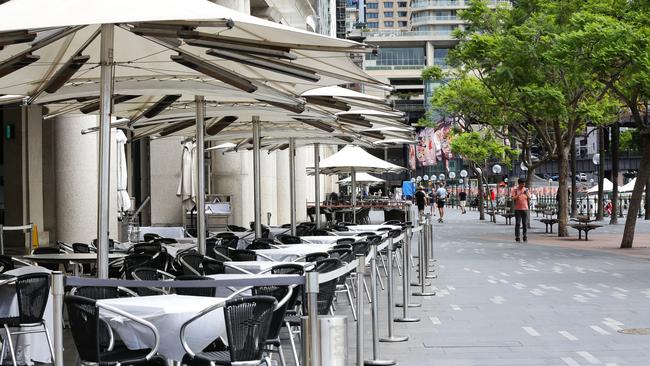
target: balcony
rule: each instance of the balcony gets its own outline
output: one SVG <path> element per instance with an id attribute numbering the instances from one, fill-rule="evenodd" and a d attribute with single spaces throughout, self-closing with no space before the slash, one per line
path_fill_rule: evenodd
<path id="1" fill-rule="evenodd" d="M 458 16 L 454 15 L 442 15 L 438 16 L 413 16 L 411 22 L 412 26 L 424 25 L 437 24 L 458 24 L 465 23 L 465 21 L 461 20 Z"/>
<path id="2" fill-rule="evenodd" d="M 453 35 L 451 30 L 414 30 L 408 31 L 396 29 L 391 30 L 376 30 L 369 32 L 365 32 L 362 34 L 366 37 L 366 42 L 370 43 L 375 42 L 404 40 L 423 41 L 437 40 L 452 41 L 456 40 Z"/>
<path id="3" fill-rule="evenodd" d="M 470 1 L 466 0 L 413 0 L 411 4 L 412 11 L 417 11 L 431 9 L 431 10 L 450 9 L 460 9 L 469 7 Z M 510 4 L 510 0 L 493 0 L 488 3 L 488 7 L 489 6 L 495 7 L 500 4 Z"/>

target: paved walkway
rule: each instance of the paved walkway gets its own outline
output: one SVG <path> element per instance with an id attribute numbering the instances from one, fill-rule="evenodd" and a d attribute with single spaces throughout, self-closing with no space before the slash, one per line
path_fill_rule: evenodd
<path id="1" fill-rule="evenodd" d="M 472 365 L 570 365 L 636 365 L 650 365 L 650 335 L 625 334 L 620 331 L 632 328 L 650 328 L 650 262 L 631 251 L 618 251 L 616 240 L 623 225 L 603 228 L 591 233 L 589 242 L 560 239 L 544 234 L 543 224 L 535 223 L 527 244 L 516 244 L 513 239 L 513 226 L 478 221 L 478 213 L 461 214 L 450 209 L 445 224 L 434 224 L 434 235 L 436 250 L 438 279 L 432 281 L 437 297 L 413 298 L 424 306 L 410 310 L 411 314 L 421 319 L 420 323 L 395 323 L 396 335 L 410 335 L 409 342 L 388 344 L 381 343 L 380 354 L 383 358 L 394 359 L 401 365 L 467 366 Z M 641 241 L 650 231 L 648 222 L 639 222 L 639 243 L 650 244 L 647 240 Z M 382 325 L 385 324 L 385 296 L 382 292 L 380 301 Z M 371 356 L 371 345 L 368 332 L 365 349 L 366 359 Z M 350 364 L 354 364 L 354 342 L 350 342 Z M 349 337 L 354 340 L 354 323 L 350 322 Z M 366 330 L 370 329 L 368 308 L 366 308 Z M 397 299 L 400 292 L 396 277 Z M 382 326 L 381 336 L 387 332 Z"/>

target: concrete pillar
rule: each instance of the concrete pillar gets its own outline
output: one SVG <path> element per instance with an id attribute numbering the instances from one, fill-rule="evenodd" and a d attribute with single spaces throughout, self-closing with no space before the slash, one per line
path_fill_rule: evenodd
<path id="1" fill-rule="evenodd" d="M 28 221 L 33 223 L 37 226 L 39 241 L 42 245 L 49 243 L 49 233 L 45 231 L 44 208 L 44 193 L 43 186 L 44 182 L 43 159 L 43 132 L 42 109 L 40 106 L 29 106 L 27 109 L 27 160 L 28 172 L 27 179 L 29 196 L 28 199 Z"/>
<path id="2" fill-rule="evenodd" d="M 432 42 L 428 41 L 426 43 L 426 66 L 433 66 L 434 64 L 434 54 L 435 48 Z"/>
<path id="3" fill-rule="evenodd" d="M 182 137 L 169 137 L 150 141 L 150 170 L 151 178 L 150 183 L 151 191 L 151 224 L 163 226 L 181 226 L 183 212 L 180 197 L 176 196 L 180 175 L 182 151 Z"/>
<path id="4" fill-rule="evenodd" d="M 276 152 L 276 177 L 277 185 L 276 190 L 277 212 L 273 215 L 276 215 L 276 223 L 280 225 L 290 223 L 290 188 L 289 165 L 289 149 Z M 297 171 L 297 175 L 301 173 Z"/>
<path id="5" fill-rule="evenodd" d="M 211 160 L 212 164 L 212 192 L 215 194 L 229 195 L 231 199 L 231 210 L 230 223 L 248 228 L 254 214 L 253 199 L 252 153 L 248 151 L 232 152 L 225 152 L 217 150 L 212 150 Z"/>
<path id="6" fill-rule="evenodd" d="M 57 118 L 53 125 L 55 144 L 56 211 L 56 240 L 72 243 L 77 242 L 88 243 L 97 237 L 98 159 L 98 134 L 90 134 L 82 135 L 80 130 L 98 126 L 98 117 L 82 115 L 64 115 Z M 116 162 L 115 137 L 113 132 L 111 150 L 111 187 L 110 206 L 111 210 L 110 225 L 110 237 L 117 239 L 118 235 L 117 225 Z"/>
<path id="7" fill-rule="evenodd" d="M 267 213 L 271 212 L 271 225 L 275 225 L 277 222 L 278 209 L 277 184 L 277 170 L 276 151 L 268 155 L 266 151 L 262 151 L 260 159 L 261 173 L 261 194 L 262 202 L 261 206 L 262 212 L 262 222 L 265 226 L 267 222 Z"/>

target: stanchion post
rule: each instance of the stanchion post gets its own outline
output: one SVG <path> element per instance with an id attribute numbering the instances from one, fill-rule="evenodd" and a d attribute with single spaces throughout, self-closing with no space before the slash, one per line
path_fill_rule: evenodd
<path id="1" fill-rule="evenodd" d="M 321 362 L 320 355 L 320 334 L 318 316 L 317 298 L 319 290 L 319 285 L 318 272 L 314 271 L 310 271 L 306 273 L 305 292 L 308 298 L 308 320 L 309 328 L 308 339 L 303 340 L 306 345 L 306 351 L 303 355 L 303 365 L 308 366 L 320 366 Z"/>
<path id="2" fill-rule="evenodd" d="M 63 357 L 63 297 L 65 292 L 64 287 L 64 280 L 65 278 L 62 272 L 57 271 L 51 273 L 52 284 L 51 289 L 53 300 L 53 328 L 54 332 L 53 336 L 54 360 L 54 366 L 64 366 Z"/>
<path id="3" fill-rule="evenodd" d="M 413 296 L 434 296 L 436 292 L 427 292 L 425 288 L 426 284 L 426 278 L 428 278 L 428 263 L 427 252 L 428 240 L 429 231 L 427 230 L 428 224 L 428 215 L 424 225 L 420 233 L 421 240 L 419 241 L 420 247 L 420 252 L 418 257 L 420 266 L 419 272 L 420 284 L 421 288 L 420 292 L 413 293 Z"/>
<path id="4" fill-rule="evenodd" d="M 356 365 L 364 365 L 364 322 L 363 317 L 364 313 L 363 308 L 363 298 L 362 294 L 364 290 L 363 283 L 365 272 L 365 254 L 356 254 L 357 262 L 357 270 L 356 268 L 357 275 L 356 282 L 357 290 L 357 336 Z"/>
<path id="5" fill-rule="evenodd" d="M 371 309 L 372 344 L 373 359 L 364 361 L 364 365 L 384 366 L 395 365 L 397 361 L 391 360 L 381 360 L 379 356 L 378 322 L 377 287 L 377 282 L 376 259 L 378 254 L 377 249 L 377 243 L 373 240 L 371 244 L 372 256 L 370 260 L 371 282 L 371 294 L 372 298 Z M 361 308 L 359 312 L 363 310 Z"/>
<path id="6" fill-rule="evenodd" d="M 402 292 L 402 304 L 397 304 L 398 307 L 403 306 L 402 317 L 395 318 L 395 322 L 417 322 L 421 319 L 409 317 L 408 312 L 408 307 L 418 307 L 422 304 L 415 304 L 410 302 L 409 297 L 410 274 L 411 270 L 409 263 L 410 248 L 412 235 L 412 227 L 406 227 L 406 236 L 402 246 L 403 248 L 403 257 L 402 259 L 403 263 Z"/>
<path id="7" fill-rule="evenodd" d="M 428 228 L 429 232 L 428 239 L 428 250 L 429 262 L 434 262 L 438 261 L 435 258 L 433 248 L 433 222 L 429 219 L 427 220 L 428 224 Z"/>
<path id="8" fill-rule="evenodd" d="M 403 342 L 408 340 L 410 338 L 407 336 L 398 336 L 394 335 L 393 312 L 394 303 L 393 302 L 393 257 L 392 253 L 394 249 L 394 238 L 389 236 L 387 249 L 388 255 L 388 263 L 387 294 L 387 300 L 388 308 L 387 306 L 388 328 L 388 336 L 384 337 L 379 340 L 381 342 Z"/>
<path id="9" fill-rule="evenodd" d="M 429 268 L 429 263 L 436 260 L 433 259 L 433 224 L 428 217 L 423 229 L 426 233 L 424 237 L 426 242 L 424 244 L 427 255 L 424 262 L 426 270 L 425 278 L 430 279 L 436 279 L 437 275 L 429 272 L 433 272 L 433 270 Z"/>
<path id="10" fill-rule="evenodd" d="M 420 228 L 418 236 L 418 258 L 417 267 L 418 275 L 417 277 L 418 281 L 411 282 L 411 286 L 419 287 L 423 285 L 428 286 L 431 284 L 425 282 L 423 272 L 422 259 L 424 255 L 424 245 L 425 241 L 424 236 L 424 221 L 418 221 L 418 227 Z"/>

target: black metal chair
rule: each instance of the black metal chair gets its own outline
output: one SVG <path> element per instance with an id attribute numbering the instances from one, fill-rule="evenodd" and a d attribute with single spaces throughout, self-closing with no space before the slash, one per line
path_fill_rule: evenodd
<path id="1" fill-rule="evenodd" d="M 230 231 L 235 232 L 243 232 L 247 231 L 246 228 L 235 225 L 227 225 L 227 229 Z"/>
<path id="2" fill-rule="evenodd" d="M 277 236 L 275 238 L 283 244 L 298 244 L 302 243 L 302 241 L 298 236 L 294 236 L 286 234 L 282 234 Z"/>
<path id="3" fill-rule="evenodd" d="M 198 253 L 192 252 L 186 252 L 188 253 L 178 254 L 177 257 L 178 262 L 180 265 L 180 272 L 184 275 L 194 275 L 199 276 L 203 275 L 203 271 L 201 267 L 201 264 L 205 257 L 205 256 Z"/>
<path id="4" fill-rule="evenodd" d="M 217 245 L 213 247 L 213 254 L 214 254 L 213 258 L 220 261 L 231 261 L 230 253 L 232 249 L 230 247 L 221 245 Z"/>
<path id="5" fill-rule="evenodd" d="M 134 280 L 151 281 L 157 281 L 164 280 L 173 279 L 176 277 L 159 269 L 144 267 L 140 267 L 132 271 L 131 275 Z M 136 287 L 135 290 L 139 296 L 143 296 L 164 295 L 169 293 L 169 291 L 163 288 L 153 287 Z"/>
<path id="6" fill-rule="evenodd" d="M 10 270 L 14 270 L 15 266 L 10 256 L 0 255 L 0 274 Z"/>
<path id="7" fill-rule="evenodd" d="M 328 250 L 327 253 L 329 254 L 330 258 L 336 258 L 342 261 L 343 262 L 349 262 L 354 259 L 353 256 L 354 256 L 353 252 L 351 248 L 333 248 L 335 249 Z"/>
<path id="8" fill-rule="evenodd" d="M 128 249 L 128 253 L 141 254 L 148 254 L 153 255 L 162 251 L 163 251 L 162 243 L 152 242 L 150 243 L 139 243 L 135 244 Z"/>
<path id="9" fill-rule="evenodd" d="M 195 316 L 183 325 L 180 332 L 181 342 L 187 353 L 182 361 L 189 366 L 202 365 L 231 365 L 238 362 L 248 362 L 261 361 L 274 310 L 276 306 L 276 299 L 270 296 L 250 296 L 227 301 L 223 307 L 226 326 L 228 345 L 228 350 L 224 351 L 204 352 L 195 352 L 189 348 L 185 339 L 185 331 L 187 326 L 204 315 L 221 307 L 219 305 L 208 308 Z"/>
<path id="10" fill-rule="evenodd" d="M 252 289 L 252 295 L 257 296 L 261 295 L 270 296 L 276 299 L 277 304 L 274 310 L 269 329 L 266 341 L 267 352 L 276 352 L 279 354 L 281 365 L 286 366 L 286 363 L 279 336 L 279 334 L 283 326 L 285 316 L 288 308 L 289 302 L 295 287 L 285 286 L 257 286 Z"/>
<path id="11" fill-rule="evenodd" d="M 345 232 L 350 231 L 348 227 L 346 226 L 341 225 L 337 225 L 332 228 L 336 231 L 343 232 Z"/>
<path id="12" fill-rule="evenodd" d="M 221 232 L 216 234 L 216 238 L 234 237 L 238 237 L 232 232 Z"/>
<path id="13" fill-rule="evenodd" d="M 256 241 L 259 239 L 255 239 L 251 244 L 246 247 L 246 250 L 258 250 L 273 249 L 277 247 L 275 247 L 268 243 L 260 241 Z"/>
<path id="14" fill-rule="evenodd" d="M 144 241 L 149 242 L 151 242 L 155 240 L 156 239 L 161 238 L 161 236 L 157 234 L 153 233 L 144 233 L 143 236 Z"/>
<path id="15" fill-rule="evenodd" d="M 315 229 L 311 232 L 311 236 L 328 236 L 331 234 L 329 230 L 323 229 Z"/>
<path id="16" fill-rule="evenodd" d="M 132 273 L 135 269 L 143 267 L 159 268 L 159 262 L 158 258 L 159 254 L 152 255 L 148 254 L 130 254 L 123 258 L 123 266 L 122 272 L 123 276 L 127 279 L 132 279 Z"/>
<path id="17" fill-rule="evenodd" d="M 201 264 L 202 264 L 203 271 L 205 275 L 207 275 L 224 274 L 226 269 L 224 262 L 209 258 L 204 258 Z"/>
<path id="18" fill-rule="evenodd" d="M 238 261 L 256 261 L 258 256 L 256 252 L 252 251 L 253 250 L 241 249 L 242 250 L 236 249 L 238 250 L 231 250 L 230 253 L 230 257 L 233 261 L 237 262 Z"/>
<path id="19" fill-rule="evenodd" d="M 125 288 L 121 287 L 90 286 L 73 287 L 69 293 L 71 295 L 80 296 L 96 300 L 105 299 L 124 297 L 128 297 L 137 296 L 137 293 Z"/>
<path id="20" fill-rule="evenodd" d="M 356 240 L 357 239 L 353 238 L 347 237 L 349 238 L 342 238 L 337 240 L 336 243 L 337 244 L 351 244 L 355 242 Z"/>
<path id="21" fill-rule="evenodd" d="M 186 288 L 180 287 L 176 287 L 175 290 L 176 294 L 181 295 L 199 296 L 208 297 L 215 297 L 216 293 L 216 287 L 190 287 Z M 190 275 L 184 275 L 182 276 L 178 276 L 173 280 L 178 281 L 215 281 L 209 277 Z"/>
<path id="22" fill-rule="evenodd" d="M 351 244 L 345 243 L 347 244 L 337 244 L 332 247 L 332 249 L 347 249 L 352 250 L 352 244 Z"/>
<path id="23" fill-rule="evenodd" d="M 233 235 L 231 236 L 227 236 L 220 238 L 220 245 L 228 247 L 232 249 L 237 249 L 239 242 L 239 237 Z"/>
<path id="24" fill-rule="evenodd" d="M 38 247 L 33 250 L 32 253 L 37 255 L 40 254 L 58 254 L 63 253 L 63 251 L 57 247 Z M 59 265 L 57 264 L 45 263 L 38 263 L 37 261 L 37 265 L 48 269 L 52 271 L 58 271 L 59 269 Z"/>
<path id="25" fill-rule="evenodd" d="M 17 277 L 14 284 L 15 288 L 19 314 L 16 316 L 0 318 L 0 326 L 4 327 L 5 331 L 2 350 L 6 343 L 9 347 L 11 358 L 14 366 L 17 365 L 16 357 L 12 339 L 10 338 L 14 335 L 37 333 L 45 333 L 52 359 L 54 360 L 54 352 L 52 343 L 43 316 L 48 301 L 48 297 L 50 290 L 50 276 L 46 273 L 33 273 L 22 275 Z M 3 355 L 0 355 L 0 364 L 2 360 Z M 18 330 L 11 331 L 16 328 L 23 328 Z"/>
<path id="26" fill-rule="evenodd" d="M 315 253 L 311 253 L 304 256 L 304 261 L 307 262 L 315 262 L 329 258 L 329 254 L 325 252 L 317 252 Z"/>
<path id="27" fill-rule="evenodd" d="M 65 300 L 72 335 L 80 360 L 85 363 L 95 363 L 99 365 L 166 365 L 165 361 L 155 356 L 157 352 L 157 346 L 151 349 L 130 350 L 120 343 L 115 343 L 112 337 L 112 333 L 106 324 L 99 316 L 100 309 L 122 316 L 150 329 L 154 337 L 154 344 L 158 344 L 159 335 L 157 329 L 151 323 L 120 310 L 104 305 L 98 304 L 96 300 L 80 296 L 68 295 Z"/>

